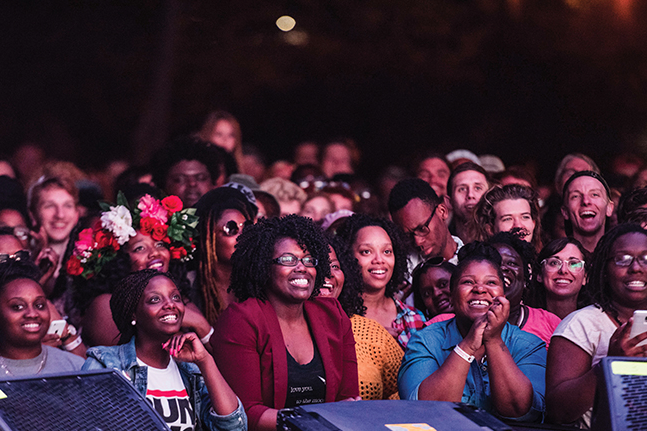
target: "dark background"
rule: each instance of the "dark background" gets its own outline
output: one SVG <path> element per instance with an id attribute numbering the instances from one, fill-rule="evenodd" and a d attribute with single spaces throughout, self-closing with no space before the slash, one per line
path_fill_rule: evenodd
<path id="1" fill-rule="evenodd" d="M 386 164 L 406 161 L 424 147 L 446 152 L 459 147 L 499 155 L 506 164 L 534 163 L 543 179 L 551 178 L 558 160 L 570 151 L 588 153 L 605 168 L 613 156 L 624 150 L 644 157 L 647 151 L 647 2 L 636 0 L 383 0 L 195 1 L 167 0 L 89 1 L 7 1 L 0 5 L 2 33 L 0 44 L 0 148 L 6 155 L 27 139 L 44 145 L 50 157 L 70 159 L 86 169 L 97 169 L 117 157 L 142 163 L 170 137 L 197 129 L 209 109 L 226 108 L 240 120 L 244 141 L 259 145 L 271 160 L 290 157 L 292 146 L 300 141 L 346 135 L 355 139 L 363 152 L 362 172 L 371 179 Z M 279 32 L 275 20 L 286 13 L 298 21 L 293 33 Z M 298 30 L 308 41 L 296 45 L 288 42 Z"/>

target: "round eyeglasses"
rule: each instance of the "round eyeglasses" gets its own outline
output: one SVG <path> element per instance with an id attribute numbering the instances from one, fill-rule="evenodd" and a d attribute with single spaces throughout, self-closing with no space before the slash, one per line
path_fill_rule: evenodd
<path id="1" fill-rule="evenodd" d="M 550 272 L 556 272 L 562 269 L 563 265 L 566 265 L 566 267 L 570 272 L 575 273 L 581 272 L 584 269 L 585 263 L 583 260 L 575 259 L 563 260 L 555 257 L 552 257 L 542 260 L 541 264 Z"/>
<path id="2" fill-rule="evenodd" d="M 300 259 L 294 255 L 290 254 L 285 254 L 272 260 L 272 262 L 283 266 L 293 267 L 297 266 L 299 260 L 306 267 L 315 267 L 318 263 L 317 259 L 311 256 L 306 256 Z"/>

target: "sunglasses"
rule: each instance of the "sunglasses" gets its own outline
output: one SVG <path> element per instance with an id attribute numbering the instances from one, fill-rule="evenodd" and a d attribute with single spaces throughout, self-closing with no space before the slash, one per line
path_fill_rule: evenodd
<path id="1" fill-rule="evenodd" d="M 238 235 L 242 230 L 245 226 L 253 224 L 251 221 L 246 221 L 242 223 L 238 223 L 234 220 L 230 220 L 221 228 L 225 236 L 230 237 Z"/>

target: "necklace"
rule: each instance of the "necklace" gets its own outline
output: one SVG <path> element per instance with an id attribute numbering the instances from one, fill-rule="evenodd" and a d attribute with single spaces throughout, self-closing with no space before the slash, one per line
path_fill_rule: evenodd
<path id="1" fill-rule="evenodd" d="M 5 374 L 9 376 L 13 376 L 14 375 L 8 367 L 5 361 L 5 357 L 0 356 L 0 367 L 4 372 Z M 41 372 L 45 365 L 47 359 L 48 353 L 47 349 L 44 349 L 43 352 L 43 358 L 42 358 L 38 368 L 34 374 L 38 374 Z"/>

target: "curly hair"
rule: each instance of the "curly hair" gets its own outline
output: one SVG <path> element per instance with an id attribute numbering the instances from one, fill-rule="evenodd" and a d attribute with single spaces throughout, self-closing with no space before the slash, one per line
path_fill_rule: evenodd
<path id="1" fill-rule="evenodd" d="M 113 319 L 120 333 L 120 338 L 118 344 L 123 344 L 128 342 L 132 337 L 136 335 L 136 325 L 132 325 L 132 321 L 142 295 L 144 291 L 151 279 L 157 276 L 162 276 L 167 278 L 175 284 L 175 280 L 173 276 L 168 273 L 161 272 L 154 269 L 145 269 L 140 271 L 132 273 L 121 280 L 114 290 L 110 300 L 110 307 Z"/>
<path id="2" fill-rule="evenodd" d="M 344 275 L 344 284 L 338 299 L 343 309 L 349 317 L 356 315 L 364 316 L 366 311 L 364 304 L 362 295 L 364 291 L 361 270 L 359 264 L 346 243 L 341 238 L 329 234 L 325 234 L 329 241 L 329 246 L 334 250 L 340 265 L 340 268 Z"/>
<path id="3" fill-rule="evenodd" d="M 257 298 L 264 302 L 267 298 L 266 290 L 272 282 L 271 277 L 272 259 L 276 243 L 281 239 L 288 238 L 294 239 L 301 247 L 317 260 L 315 286 L 311 298 L 319 295 L 319 288 L 323 283 L 325 278 L 330 276 L 330 264 L 328 244 L 320 228 L 310 219 L 295 215 L 290 215 L 280 218 L 261 219 L 256 224 L 245 227 L 238 238 L 236 248 L 231 259 L 232 269 L 230 289 L 241 302 L 249 298 Z"/>
<path id="4" fill-rule="evenodd" d="M 637 222 L 636 218 L 636 214 L 640 214 L 640 218 L 644 219 L 644 206 L 647 205 L 647 187 L 643 187 L 641 188 L 633 189 L 622 195 L 618 205 L 617 212 L 618 223 L 633 222 Z"/>
<path id="5" fill-rule="evenodd" d="M 491 245 L 484 242 L 475 241 L 465 245 L 459 250 L 458 257 L 459 261 L 450 279 L 450 292 L 453 294 L 460 278 L 469 264 L 473 262 L 488 262 L 497 270 L 497 274 L 502 285 L 504 279 L 501 267 L 502 258 L 496 249 Z"/>
<path id="6" fill-rule="evenodd" d="M 611 255 L 612 249 L 618 239 L 627 234 L 634 233 L 638 233 L 647 236 L 647 231 L 639 225 L 626 223 L 616 226 L 605 234 L 599 241 L 596 247 L 590 262 L 587 262 L 588 285 L 592 301 L 601 309 L 617 319 L 619 311 L 613 306 L 612 297 L 612 290 L 608 282 L 608 262 Z"/>
<path id="7" fill-rule="evenodd" d="M 533 268 L 533 275 L 529 289 L 524 299 L 524 303 L 531 307 L 546 309 L 547 305 L 546 296 L 546 289 L 544 284 L 538 280 L 538 276 L 542 273 L 542 261 L 560 252 L 569 244 L 576 246 L 582 255 L 585 265 L 589 260 L 591 255 L 582 245 L 577 239 L 570 237 L 553 240 L 544 247 L 538 255 Z M 584 284 L 578 293 L 577 304 L 578 309 L 590 304 L 590 295 L 587 289 L 588 284 Z"/>
<path id="8" fill-rule="evenodd" d="M 531 242 L 537 252 L 541 249 L 541 219 L 540 221 L 538 198 L 537 194 L 533 189 L 517 184 L 510 184 L 502 186 L 497 185 L 489 189 L 481 198 L 475 208 L 474 215 L 478 229 L 479 238 L 482 242 L 494 234 L 494 227 L 497 216 L 494 206 L 498 203 L 505 200 L 517 200 L 521 199 L 525 200 L 529 203 L 532 220 L 534 221 L 535 225 L 533 232 L 533 237 Z"/>
<path id="9" fill-rule="evenodd" d="M 248 200 L 242 192 L 230 187 L 219 187 L 206 193 L 196 204 L 197 214 L 199 218 L 199 228 L 200 234 L 198 244 L 198 260 L 199 264 L 198 279 L 203 302 L 203 310 L 208 321 L 213 324 L 217 319 L 224 308 L 224 302 L 214 276 L 217 259 L 216 251 L 217 245 L 217 224 L 224 212 L 230 208 L 241 213 L 247 222 L 253 222 L 259 209 Z"/>
<path id="10" fill-rule="evenodd" d="M 408 260 L 409 244 L 400 228 L 394 223 L 389 220 L 382 218 L 378 218 L 363 214 L 354 214 L 348 217 L 344 223 L 337 231 L 337 235 L 345 241 L 351 250 L 356 240 L 358 232 L 365 227 L 374 226 L 382 228 L 388 235 L 391 241 L 395 258 L 395 263 L 392 276 L 386 286 L 385 292 L 385 296 L 392 298 L 399 288 L 406 280 L 408 273 Z"/>

